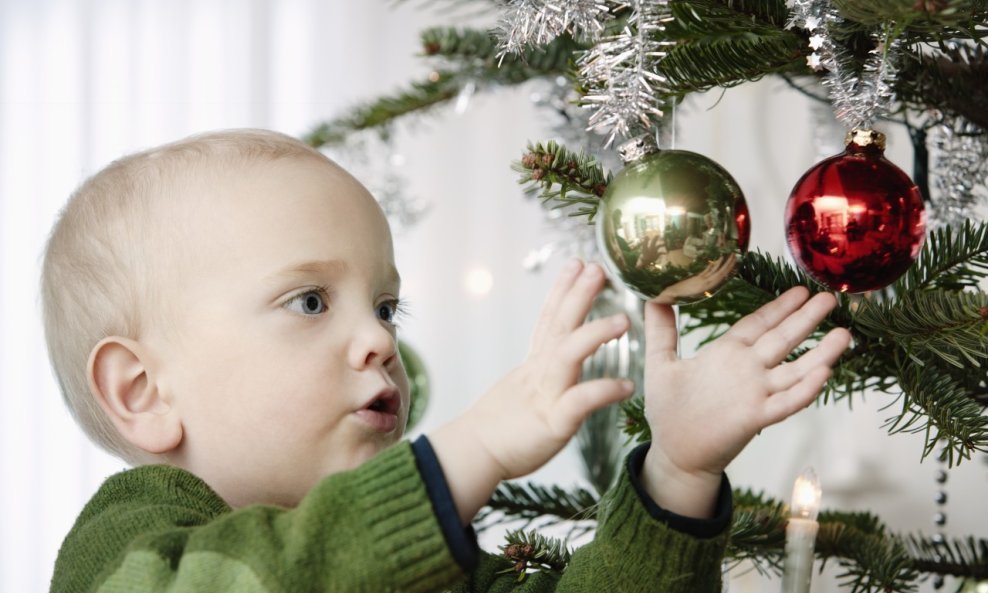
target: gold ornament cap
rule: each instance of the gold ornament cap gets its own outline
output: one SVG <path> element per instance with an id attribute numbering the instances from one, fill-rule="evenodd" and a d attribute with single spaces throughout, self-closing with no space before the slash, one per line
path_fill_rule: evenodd
<path id="1" fill-rule="evenodd" d="M 845 146 L 850 147 L 852 144 L 860 148 L 874 147 L 884 152 L 886 145 L 886 137 L 883 133 L 867 128 L 855 128 L 846 133 L 845 139 Z"/>
<path id="2" fill-rule="evenodd" d="M 644 134 L 628 140 L 621 144 L 617 149 L 622 161 L 626 164 L 639 160 L 651 154 L 659 152 L 659 148 L 653 135 L 649 134 Z"/>

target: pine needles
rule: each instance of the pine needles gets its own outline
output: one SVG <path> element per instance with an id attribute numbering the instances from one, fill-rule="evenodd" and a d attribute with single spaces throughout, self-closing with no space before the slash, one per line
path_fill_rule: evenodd
<path id="1" fill-rule="evenodd" d="M 523 521 L 521 529 L 526 529 L 537 522 L 540 528 L 566 521 L 577 521 L 592 520 L 596 518 L 597 495 L 583 488 L 564 489 L 559 486 L 543 486 L 533 482 L 503 482 L 497 488 L 488 504 L 478 513 L 476 520 L 481 529 L 506 522 Z"/>
<path id="2" fill-rule="evenodd" d="M 500 572 L 516 572 L 518 582 L 523 581 L 529 570 L 553 571 L 561 573 L 569 563 L 572 553 L 563 541 L 558 539 L 547 537 L 536 532 L 516 530 L 506 533 L 506 539 L 507 543 L 499 548 L 506 559 L 512 563 L 511 567 Z"/>
<path id="3" fill-rule="evenodd" d="M 594 220 L 599 201 L 611 179 L 611 175 L 605 175 L 602 166 L 591 156 L 583 152 L 575 153 L 553 141 L 544 144 L 538 143 L 529 145 L 521 160 L 514 164 L 512 168 L 521 173 L 519 183 L 532 185 L 546 208 L 559 208 L 576 207 L 570 212 L 570 216 L 587 216 L 588 222 Z"/>
<path id="4" fill-rule="evenodd" d="M 894 285 L 895 293 L 902 294 L 921 289 L 941 289 L 954 291 L 969 289 L 977 289 L 981 281 L 988 276 L 988 224 L 975 225 L 970 221 L 966 221 L 958 228 L 947 226 L 930 232 L 916 262 Z"/>

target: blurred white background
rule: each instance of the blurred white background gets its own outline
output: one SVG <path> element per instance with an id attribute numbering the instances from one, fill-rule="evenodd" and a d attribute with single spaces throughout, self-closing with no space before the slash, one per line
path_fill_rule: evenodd
<path id="1" fill-rule="evenodd" d="M 120 155 L 203 130 L 243 126 L 272 128 L 297 136 L 357 103 L 395 90 L 430 71 L 419 57 L 418 31 L 430 24 L 451 24 L 449 11 L 429 11 L 416 3 L 348 2 L 337 0 L 0 0 L 0 591 L 45 591 L 59 544 L 86 500 L 106 476 L 124 466 L 88 443 L 65 412 L 47 364 L 39 318 L 37 282 L 42 245 L 57 212 L 77 183 Z M 530 140 L 549 139 L 551 118 L 533 106 L 532 87 L 475 94 L 459 111 L 443 109 L 403 127 L 392 154 L 360 164 L 358 174 L 371 186 L 377 177 L 393 170 L 407 180 L 407 195 L 425 199 L 432 207 L 421 222 L 397 234 L 397 256 L 411 310 L 401 333 L 425 361 L 432 383 L 432 404 L 416 432 L 431 428 L 456 414 L 522 358 L 540 302 L 563 258 L 551 258 L 541 273 L 526 272 L 521 263 L 530 252 L 560 238 L 535 202 L 524 199 L 509 166 Z M 824 488 L 824 507 L 872 510 L 898 532 L 933 531 L 936 462 L 920 463 L 921 439 L 883 433 L 885 397 L 874 396 L 854 404 L 813 408 L 759 436 L 728 471 L 735 485 L 752 487 L 786 500 L 795 477 L 806 465 L 815 467 Z M 693 99 L 679 114 L 677 147 L 702 152 L 731 170 L 749 198 L 756 247 L 783 255 L 782 206 L 793 183 L 822 154 L 808 101 L 778 81 L 770 80 Z M 983 512 L 988 467 L 973 460 L 950 472 L 947 532 L 988 536 L 988 513 Z M 581 480 L 575 453 L 567 450 L 535 477 L 568 485 Z M 776 582 L 740 572 L 731 581 L 731 591 L 777 591 Z M 894 128 L 887 156 L 909 170 L 912 156 L 906 136 Z M 813 591 L 837 591 L 830 578 L 817 578 Z M 835 152 L 844 132 L 834 127 L 829 150 Z M 489 278 L 479 288 L 467 280 Z"/>

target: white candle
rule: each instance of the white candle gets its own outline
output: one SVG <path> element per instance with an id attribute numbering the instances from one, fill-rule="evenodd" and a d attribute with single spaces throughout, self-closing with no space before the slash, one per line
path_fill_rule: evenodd
<path id="1" fill-rule="evenodd" d="M 791 515 L 786 528 L 786 539 L 782 593 L 809 593 L 811 577 L 814 560 L 814 547 L 818 526 L 816 519 L 819 511 L 822 492 L 817 478 L 812 469 L 807 469 L 797 479 L 794 486 L 790 509 Z"/>

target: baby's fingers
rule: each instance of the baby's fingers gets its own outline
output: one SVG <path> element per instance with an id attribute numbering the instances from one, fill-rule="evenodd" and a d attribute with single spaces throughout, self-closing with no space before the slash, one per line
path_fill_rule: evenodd
<path id="1" fill-rule="evenodd" d="M 817 367 L 831 367 L 849 345 L 850 335 L 846 329 L 838 328 L 830 331 L 818 345 L 792 362 L 780 365 L 773 369 L 769 375 L 770 389 L 773 393 L 786 390 L 797 383 L 800 379 Z"/>
<path id="2" fill-rule="evenodd" d="M 624 400 L 633 394 L 634 386 L 632 381 L 625 379 L 608 379 L 591 380 L 579 384 L 566 391 L 554 407 L 548 420 L 552 430 L 555 434 L 568 438 L 575 434 L 582 422 L 593 412 L 608 405 Z"/>
<path id="3" fill-rule="evenodd" d="M 533 350 L 537 351 L 543 348 L 555 349 L 553 341 L 563 338 L 583 323 L 593 304 L 595 298 L 603 288 L 605 277 L 603 270 L 598 264 L 591 263 L 581 267 L 579 273 L 572 276 L 563 274 L 546 303 L 539 321 L 536 336 L 533 342 Z"/>
<path id="4" fill-rule="evenodd" d="M 736 338 L 747 344 L 752 344 L 768 331 L 775 327 L 796 310 L 807 300 L 809 293 L 805 287 L 797 286 L 787 291 L 737 322 L 724 334 Z"/>
<path id="5" fill-rule="evenodd" d="M 584 360 L 605 343 L 622 335 L 629 328 L 629 321 L 626 315 L 619 314 L 586 323 L 570 333 L 553 351 L 548 353 L 549 363 L 544 370 L 544 383 L 545 391 L 552 394 L 559 394 L 566 390 L 577 380 Z"/>
<path id="6" fill-rule="evenodd" d="M 583 324 L 593 304 L 595 298 L 603 288 L 605 280 L 604 270 L 597 263 L 588 263 L 570 287 L 558 304 L 558 309 L 548 329 L 548 336 L 562 336 Z"/>
<path id="7" fill-rule="evenodd" d="M 816 398 L 831 374 L 831 367 L 849 345 L 850 333 L 842 327 L 829 332 L 817 346 L 792 363 L 782 365 L 772 371 L 770 382 L 777 391 L 764 402 L 764 426 L 776 423 L 808 405 Z"/>
<path id="8" fill-rule="evenodd" d="M 810 335 L 836 304 L 835 298 L 830 293 L 818 293 L 784 318 L 776 327 L 768 331 L 755 341 L 754 350 L 759 359 L 770 366 L 776 365 L 787 357 L 790 352 Z"/>
<path id="9" fill-rule="evenodd" d="M 548 329 L 553 323 L 559 311 L 561 303 L 570 290 L 584 268 L 583 262 L 577 259 L 570 259 L 563 267 L 545 300 L 533 333 L 532 345 L 533 349 L 537 349 L 545 338 Z"/>

